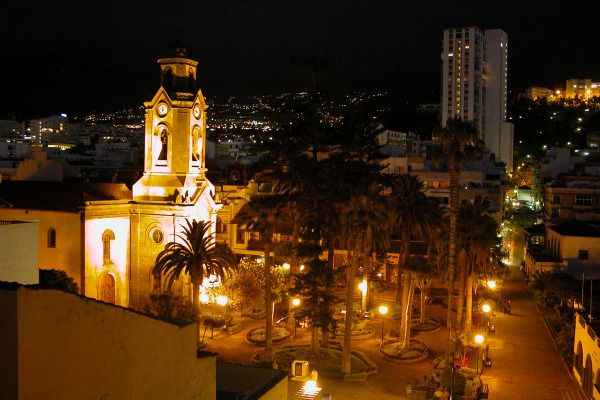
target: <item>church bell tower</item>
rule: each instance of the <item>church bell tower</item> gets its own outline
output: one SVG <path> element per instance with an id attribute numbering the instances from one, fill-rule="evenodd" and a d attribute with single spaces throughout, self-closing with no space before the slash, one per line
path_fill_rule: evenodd
<path id="1" fill-rule="evenodd" d="M 144 175 L 133 187 L 134 201 L 168 201 L 188 203 L 194 202 L 194 198 L 202 192 L 203 187 L 210 185 L 205 177 L 206 111 L 207 107 L 201 90 L 197 89 L 197 61 L 191 59 L 189 49 L 185 46 L 178 43 L 167 49 L 159 61 L 161 87 L 151 101 L 145 103 L 145 144 Z"/>

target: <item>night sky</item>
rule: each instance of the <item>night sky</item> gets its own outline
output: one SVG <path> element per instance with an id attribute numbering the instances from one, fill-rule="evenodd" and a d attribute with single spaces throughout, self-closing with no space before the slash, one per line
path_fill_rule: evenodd
<path id="1" fill-rule="evenodd" d="M 0 107 L 0 116 L 35 117 L 65 112 L 72 115 L 94 111 L 110 111 L 138 106 L 151 97 L 158 87 L 158 68 L 156 61 L 164 49 L 178 39 L 190 47 L 199 63 L 200 86 L 206 97 L 274 94 L 307 89 L 304 75 L 288 61 L 292 57 L 317 57 L 333 63 L 333 67 L 319 76 L 323 86 L 349 89 L 386 88 L 417 102 L 439 102 L 440 56 L 443 30 L 451 27 L 478 26 L 483 29 L 503 28 L 509 36 L 509 89 L 521 90 L 533 85 L 555 88 L 570 78 L 591 78 L 600 81 L 600 35 L 597 31 L 598 1 L 508 1 L 379 0 L 230 1 L 82 0 L 61 1 L 45 0 L 31 1 L 23 0 L 0 7 L 0 23 L 4 37 L 0 44 Z"/>

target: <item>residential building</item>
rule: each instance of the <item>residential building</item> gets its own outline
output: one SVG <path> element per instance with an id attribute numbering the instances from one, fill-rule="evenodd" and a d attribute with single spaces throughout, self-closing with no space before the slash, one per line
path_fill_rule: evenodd
<path id="1" fill-rule="evenodd" d="M 549 222 L 531 227 L 526 229 L 525 273 L 530 275 L 538 271 L 563 272 L 571 275 L 578 279 L 582 278 L 583 274 L 587 276 L 600 276 L 600 224 L 572 219 L 554 225 Z"/>
<path id="2" fill-rule="evenodd" d="M 65 142 L 69 140 L 68 129 L 69 122 L 66 114 L 62 114 L 45 118 L 43 118 L 30 120 L 28 131 L 28 136 L 30 136 L 34 142 L 38 143 L 59 142 Z"/>
<path id="3" fill-rule="evenodd" d="M 561 179 L 554 180 L 545 185 L 544 202 L 544 219 L 568 219 L 575 218 L 581 220 L 587 220 L 596 219 L 596 215 L 600 215 L 600 176 L 597 175 L 593 176 L 566 176 Z"/>
<path id="4" fill-rule="evenodd" d="M 555 93 L 553 90 L 543 87 L 532 86 L 532 87 L 527 88 L 525 92 L 525 97 L 532 100 L 542 99 L 543 98 L 550 99 L 554 97 Z"/>
<path id="5" fill-rule="evenodd" d="M 38 241 L 31 238 L 38 238 L 39 225 L 38 221 L 33 220 L 23 221 L 6 221 L 0 220 L 0 281 L 11 282 L 17 282 L 23 284 L 39 284 L 38 251 Z"/>
<path id="6" fill-rule="evenodd" d="M 441 121 L 444 126 L 448 119 L 457 117 L 473 122 L 487 148 L 505 163 L 508 171 L 513 171 L 513 125 L 507 122 L 507 68 L 508 36 L 502 29 L 481 30 L 477 27 L 445 29 L 443 36 L 441 91 Z"/>
<path id="7" fill-rule="evenodd" d="M 564 94 L 564 97 L 568 99 L 587 99 L 591 97 L 595 97 L 600 96 L 600 83 L 596 82 L 592 82 L 592 79 L 567 79 L 566 82 L 566 86 Z"/>
<path id="8" fill-rule="evenodd" d="M 7 120 L 0 120 L 0 138 L 20 138 L 24 136 L 26 132 L 25 127 L 25 121 Z"/>

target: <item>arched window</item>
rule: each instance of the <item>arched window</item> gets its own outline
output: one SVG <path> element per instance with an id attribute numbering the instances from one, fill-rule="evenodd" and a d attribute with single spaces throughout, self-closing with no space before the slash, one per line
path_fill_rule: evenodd
<path id="1" fill-rule="evenodd" d="M 221 218 L 217 217 L 216 226 L 216 233 L 220 234 L 224 234 L 227 233 L 227 227 L 223 222 Z"/>
<path id="2" fill-rule="evenodd" d="M 192 130 L 191 141 L 191 158 L 192 162 L 196 162 L 200 161 L 201 157 L 201 130 L 199 126 L 195 126 Z"/>
<path id="3" fill-rule="evenodd" d="M 165 162 L 167 161 L 168 149 L 168 137 L 169 139 L 168 133 L 166 129 L 164 129 L 160 131 L 159 135 L 161 143 L 161 150 L 158 157 L 158 161 L 162 161 Z"/>
<path id="4" fill-rule="evenodd" d="M 115 278 L 110 274 L 106 273 L 101 279 L 100 286 L 99 300 L 109 303 L 115 304 Z"/>
<path id="5" fill-rule="evenodd" d="M 102 237 L 103 247 L 103 261 L 104 265 L 110 264 L 114 264 L 111 260 L 111 246 L 110 242 L 115 239 L 115 236 L 112 230 L 107 230 L 103 233 Z"/>
<path id="6" fill-rule="evenodd" d="M 172 70 L 169 68 L 164 71 L 163 80 L 162 84 L 165 89 L 170 89 L 173 83 L 172 80 L 173 80 L 172 75 Z"/>
<path id="7" fill-rule="evenodd" d="M 591 358 L 589 354 L 587 354 L 585 362 L 585 367 L 583 375 L 583 385 L 582 385 L 584 392 L 588 395 L 588 399 L 593 397 L 593 377 L 592 362 Z"/>
<path id="8" fill-rule="evenodd" d="M 574 364 L 575 368 L 579 373 L 581 376 L 583 373 L 583 359 L 584 361 L 583 354 L 583 350 L 581 342 L 578 342 L 577 348 L 576 348 Z"/>
<path id="9" fill-rule="evenodd" d="M 56 246 L 56 232 L 54 228 L 49 228 L 47 234 L 47 247 L 51 248 L 55 248 Z"/>
<path id="10" fill-rule="evenodd" d="M 188 88 L 193 92 L 195 88 L 195 84 L 194 80 L 193 71 L 190 70 L 188 73 Z"/>

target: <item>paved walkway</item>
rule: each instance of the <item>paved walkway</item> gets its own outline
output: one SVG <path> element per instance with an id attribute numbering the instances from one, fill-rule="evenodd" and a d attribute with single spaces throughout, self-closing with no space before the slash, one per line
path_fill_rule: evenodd
<path id="1" fill-rule="evenodd" d="M 497 313 L 492 317 L 497 333 L 489 338 L 492 368 L 485 368 L 482 380 L 489 385 L 491 399 L 523 400 L 527 399 L 560 400 L 584 400 L 583 396 L 571 379 L 556 349 L 549 333 L 531 297 L 525 289 L 522 275 L 518 268 L 513 266 L 510 277 L 499 290 L 512 302 L 512 315 Z M 376 331 L 373 338 L 353 341 L 353 350 L 362 351 L 379 366 L 379 373 L 371 376 L 366 382 L 346 382 L 342 380 L 319 377 L 319 384 L 323 389 L 323 393 L 330 393 L 334 399 L 355 399 L 392 400 L 405 399 L 406 384 L 414 382 L 431 371 L 433 359 L 444 354 L 445 329 L 433 334 L 416 336 L 430 345 L 430 354 L 427 360 L 413 364 L 396 364 L 382 359 L 378 352 L 378 346 L 381 340 L 381 319 L 372 321 Z M 225 361 L 245 364 L 254 353 L 263 349 L 245 342 L 245 334 L 251 328 L 264 325 L 264 320 L 255 321 L 244 319 L 244 330 L 233 335 L 221 334 L 212 339 L 207 339 L 209 350 L 219 353 L 218 358 Z M 426 314 L 437 315 L 445 323 L 447 309 L 429 305 Z M 299 330 L 294 343 L 310 343 L 309 331 Z M 288 394 L 290 399 L 300 386 L 299 382 L 289 381 Z M 384 326 L 386 333 L 399 322 L 385 319 Z"/>
<path id="2" fill-rule="evenodd" d="M 535 303 L 525 288 L 522 274 L 518 268 L 513 266 L 509 278 L 500 289 L 505 297 L 511 300 L 512 310 L 510 315 L 498 313 L 492 317 L 497 333 L 489 338 L 490 348 L 490 356 L 493 362 L 493 367 L 484 369 L 482 380 L 489 385 L 491 399 L 529 400 L 530 399 L 559 400 L 585 399 L 573 382 L 555 346 Z"/>

